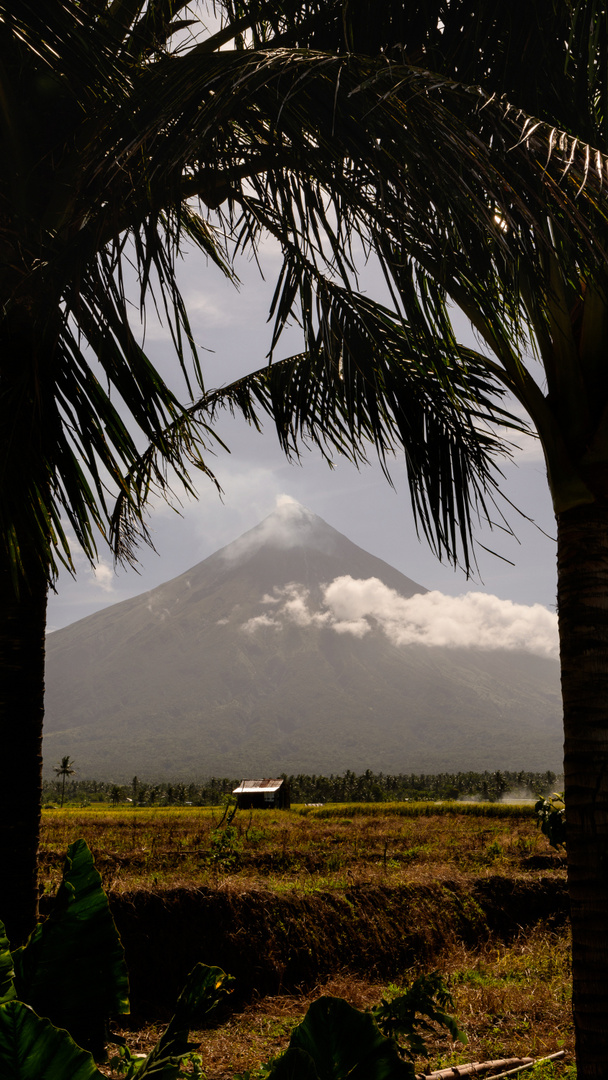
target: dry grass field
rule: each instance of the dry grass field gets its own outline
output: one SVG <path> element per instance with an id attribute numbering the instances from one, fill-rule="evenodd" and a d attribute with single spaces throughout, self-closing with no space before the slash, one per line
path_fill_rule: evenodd
<path id="1" fill-rule="evenodd" d="M 55 891 L 67 843 L 82 835 L 92 850 L 106 888 L 111 891 L 197 886 L 226 887 L 234 877 L 249 887 L 302 890 L 337 889 L 373 881 L 394 885 L 407 882 L 496 874 L 532 877 L 563 872 L 563 859 L 555 853 L 537 827 L 529 807 L 463 804 L 446 807 L 412 804 L 343 804 L 316 809 L 238 811 L 231 824 L 222 819 L 222 810 L 210 808 L 110 810 L 44 810 L 40 873 L 45 891 Z"/>
<path id="2" fill-rule="evenodd" d="M 564 1061 L 521 1074 L 540 1080 L 561 1077 L 573 1080 L 573 1045 L 569 1003 L 569 939 L 566 931 L 555 931 L 541 925 L 507 945 L 487 945 L 480 949 L 453 948 L 437 959 L 437 965 L 450 987 L 455 1003 L 455 1013 L 468 1035 L 468 1045 L 451 1044 L 444 1032 L 428 1041 L 430 1065 L 434 1070 L 456 1064 L 515 1056 L 543 1057 L 562 1049 L 567 1052 Z M 292 1028 L 300 1022 L 310 1002 L 324 992 L 344 998 L 361 1010 L 375 1005 L 388 993 L 387 983 L 372 982 L 341 972 L 305 995 L 278 995 L 253 1001 L 215 1030 L 198 1034 L 207 1080 L 231 1080 L 235 1073 L 254 1072 L 259 1062 L 268 1060 L 286 1048 Z M 428 1064 L 420 1059 L 416 1065 L 421 1071 Z M 149 1036 L 155 1032 L 153 1026 L 145 1032 Z"/>
<path id="3" fill-rule="evenodd" d="M 41 873 L 46 891 L 54 891 L 67 843 L 81 835 L 88 841 L 110 896 L 133 911 L 146 900 L 169 897 L 180 915 L 179 896 L 218 896 L 246 921 L 248 898 L 280 903 L 301 904 L 292 919 L 310 918 L 313 934 L 328 898 L 371 896 L 398 897 L 405 891 L 423 890 L 425 907 L 412 906 L 412 920 L 434 919 L 432 889 L 441 883 L 459 895 L 492 895 L 498 933 L 480 933 L 479 940 L 451 938 L 449 925 L 400 969 L 389 974 L 351 963 L 338 949 L 332 970 L 294 986 L 276 985 L 274 992 L 235 994 L 235 1006 L 215 1029 L 198 1033 L 206 1080 L 229 1080 L 238 1075 L 256 1076 L 259 1065 L 281 1051 L 312 1000 L 325 993 L 343 997 L 361 1009 L 372 1005 L 423 970 L 439 970 L 448 982 L 455 1001 L 455 1013 L 468 1034 L 468 1046 L 453 1045 L 440 1033 L 428 1043 L 432 1067 L 517 1055 L 542 1056 L 564 1048 L 566 1060 L 522 1075 L 541 1079 L 573 1076 L 569 991 L 569 943 L 563 917 L 500 926 L 500 889 L 516 885 L 525 898 L 564 880 L 564 864 L 538 830 L 528 808 L 507 807 L 447 812 L 445 807 L 357 804 L 312 810 L 238 812 L 228 825 L 220 810 L 202 809 L 44 811 Z M 139 1010 L 134 1000 L 135 1016 L 125 1034 L 133 1051 L 149 1048 L 166 1016 Z M 258 949 L 265 948 L 262 926 Z"/>

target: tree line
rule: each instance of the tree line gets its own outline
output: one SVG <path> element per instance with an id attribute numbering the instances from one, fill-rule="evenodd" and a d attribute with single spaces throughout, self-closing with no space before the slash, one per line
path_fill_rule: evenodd
<path id="1" fill-rule="evenodd" d="M 299 803 L 352 802 L 383 802 L 413 800 L 438 800 L 475 798 L 484 801 L 498 801 L 507 797 L 535 798 L 548 794 L 563 784 L 563 778 L 549 769 L 544 772 L 520 771 L 468 772 L 429 774 L 394 774 L 374 773 L 369 769 L 360 775 L 348 770 L 339 775 L 281 774 L 288 783 L 292 802 Z M 130 783 L 117 784 L 110 781 L 65 779 L 46 780 L 43 785 L 43 802 L 47 807 L 63 800 L 68 804 L 84 805 L 98 803 L 144 807 L 183 806 L 206 806 L 222 804 L 240 782 L 237 778 L 211 778 L 198 782 L 148 782 L 135 776 Z"/>

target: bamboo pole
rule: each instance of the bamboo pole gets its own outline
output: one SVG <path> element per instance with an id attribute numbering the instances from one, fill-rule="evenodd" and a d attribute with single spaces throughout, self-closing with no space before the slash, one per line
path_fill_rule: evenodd
<path id="1" fill-rule="evenodd" d="M 506 1058 L 483 1062 L 475 1062 L 455 1066 L 430 1073 L 417 1074 L 416 1080 L 459 1080 L 466 1077 L 480 1076 L 495 1069 L 502 1069 L 503 1071 L 492 1076 L 489 1080 L 502 1080 L 506 1077 L 513 1076 L 538 1064 L 562 1059 L 565 1055 L 565 1051 L 561 1050 L 542 1058 L 535 1059 L 530 1057 Z"/>

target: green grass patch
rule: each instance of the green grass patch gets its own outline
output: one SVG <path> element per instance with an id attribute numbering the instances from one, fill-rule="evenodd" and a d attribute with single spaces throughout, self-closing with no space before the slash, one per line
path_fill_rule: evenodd
<path id="1" fill-rule="evenodd" d="M 323 807 L 293 807 L 299 814 L 319 819 L 398 816 L 404 817 L 437 816 L 449 815 L 506 819 L 519 818 L 535 818 L 533 802 L 511 803 L 446 801 L 442 802 L 351 803 L 329 804 Z"/>

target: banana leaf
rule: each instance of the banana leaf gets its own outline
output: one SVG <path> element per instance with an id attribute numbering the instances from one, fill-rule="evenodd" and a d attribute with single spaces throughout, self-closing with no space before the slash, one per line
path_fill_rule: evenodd
<path id="1" fill-rule="evenodd" d="M 319 1076 L 312 1058 L 305 1051 L 298 1048 L 289 1048 L 273 1065 L 271 1070 L 267 1075 L 267 1080 L 319 1080 Z"/>
<path id="2" fill-rule="evenodd" d="M 91 1055 L 76 1045 L 67 1031 L 57 1028 L 49 1021 L 41 1018 L 23 1002 L 13 1000 L 0 1004 L 0 1075 L 3 1080 L 104 1080 Z"/>
<path id="3" fill-rule="evenodd" d="M 13 1000 L 16 996 L 16 991 L 14 981 L 14 968 L 13 959 L 10 951 L 10 947 L 3 923 L 0 921 L 0 1004 Z"/>
<path id="4" fill-rule="evenodd" d="M 19 999 L 27 1002 L 39 1015 L 47 1017 L 59 1026 L 66 1027 L 78 1041 L 93 1047 L 103 1040 L 104 1023 L 111 1015 L 129 1012 L 128 978 L 123 949 L 92 855 L 85 841 L 80 839 L 68 847 L 62 881 L 51 913 L 35 930 L 25 945 L 14 951 L 15 985 Z"/>
<path id="5" fill-rule="evenodd" d="M 218 1004 L 231 991 L 230 984 L 235 980 L 221 969 L 198 963 L 191 972 L 176 1004 L 175 1012 L 165 1031 L 152 1051 L 137 1070 L 137 1080 L 154 1077 L 154 1080 L 171 1080 L 179 1074 L 181 1060 L 197 1046 L 189 1041 L 190 1029 L 205 1027 Z"/>
<path id="6" fill-rule="evenodd" d="M 312 1061 L 318 1080 L 382 1080 L 412 1080 L 414 1073 L 412 1066 L 401 1059 L 394 1041 L 383 1036 L 371 1015 L 357 1010 L 340 998 L 322 997 L 311 1005 L 303 1021 L 293 1032 L 288 1052 L 270 1074 L 271 1080 L 286 1080 L 289 1076 L 296 1080 L 312 1080 L 315 1076 L 306 1057 Z M 295 1050 L 302 1051 L 297 1060 L 290 1052 Z"/>

